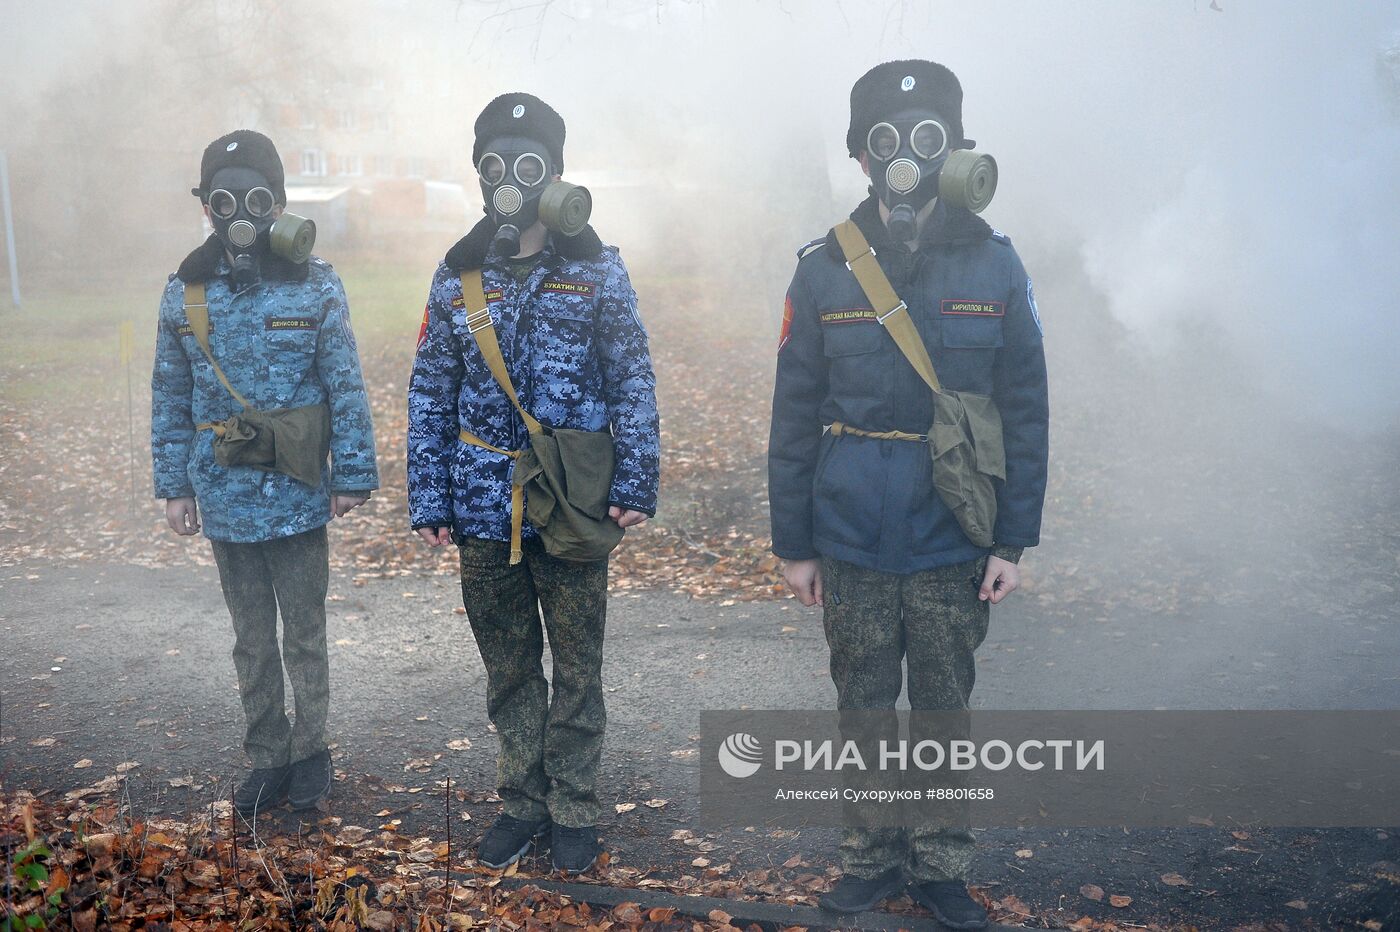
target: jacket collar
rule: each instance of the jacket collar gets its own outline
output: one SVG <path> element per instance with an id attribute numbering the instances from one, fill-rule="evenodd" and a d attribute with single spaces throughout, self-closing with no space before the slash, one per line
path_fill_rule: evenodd
<path id="1" fill-rule="evenodd" d="M 488 262 L 487 254 L 497 226 L 488 217 L 483 217 L 474 227 L 447 252 L 444 261 L 448 268 L 456 272 L 483 267 Z M 591 226 L 586 226 L 583 231 L 571 238 L 551 232 L 547 240 L 545 252 L 572 261 L 597 259 L 603 249 L 603 244 Z"/>
<path id="2" fill-rule="evenodd" d="M 991 237 L 992 229 L 985 221 L 965 208 L 950 208 L 939 200 L 920 234 L 920 251 L 927 247 L 942 245 L 963 245 L 981 242 Z M 880 216 L 877 197 L 872 193 L 850 215 L 869 243 L 880 253 L 881 247 L 904 249 L 903 244 L 894 242 Z M 845 258 L 839 247 L 827 250 L 828 256 L 835 261 L 844 262 Z M 837 245 L 834 229 L 829 233 L 828 244 Z"/>
<path id="3" fill-rule="evenodd" d="M 177 270 L 177 277 L 186 284 L 201 283 L 228 274 L 229 266 L 224 248 L 217 236 L 212 235 L 185 258 Z M 262 257 L 259 266 L 262 279 L 292 282 L 306 281 L 309 273 L 309 263 L 293 263 L 270 252 Z"/>

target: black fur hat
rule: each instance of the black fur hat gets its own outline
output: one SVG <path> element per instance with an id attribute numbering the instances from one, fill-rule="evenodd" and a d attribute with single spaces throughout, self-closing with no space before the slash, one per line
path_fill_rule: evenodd
<path id="1" fill-rule="evenodd" d="M 204 200 L 207 196 L 215 174 L 222 168 L 237 166 L 250 168 L 259 172 L 267 178 L 276 202 L 285 206 L 287 200 L 285 188 L 285 169 L 273 142 L 267 136 L 252 130 L 243 129 L 231 132 L 213 141 L 204 151 L 201 163 L 200 187 L 192 189 L 192 193 Z"/>
<path id="2" fill-rule="evenodd" d="M 472 160 L 474 166 L 478 164 L 486 144 L 495 137 L 511 135 L 523 136 L 544 144 L 554 163 L 555 172 L 563 173 L 562 153 L 566 132 L 564 120 L 553 108 L 538 98 L 527 93 L 515 92 L 498 96 L 487 105 L 477 119 L 474 126 L 475 139 Z"/>
<path id="3" fill-rule="evenodd" d="M 938 63 L 922 60 L 900 60 L 878 64 L 855 82 L 850 95 L 851 118 L 847 136 L 848 151 L 852 158 L 858 158 L 865 147 L 867 134 L 873 125 L 893 113 L 911 106 L 928 106 L 949 121 L 949 146 L 955 148 L 972 148 L 972 143 L 963 136 L 962 109 L 962 89 L 957 78 L 951 70 Z"/>

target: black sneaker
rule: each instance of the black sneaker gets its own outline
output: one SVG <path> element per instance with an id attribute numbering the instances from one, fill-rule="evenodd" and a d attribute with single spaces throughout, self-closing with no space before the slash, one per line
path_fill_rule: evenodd
<path id="1" fill-rule="evenodd" d="M 477 860 L 485 866 L 495 869 L 502 869 L 518 861 L 536 840 L 545 836 L 548 832 L 551 824 L 548 818 L 533 821 L 519 819 L 502 813 L 484 835 L 478 847 Z"/>
<path id="2" fill-rule="evenodd" d="M 949 928 L 960 930 L 982 929 L 988 926 L 988 912 L 970 896 L 965 884 L 960 881 L 932 881 L 919 884 L 911 883 L 907 887 L 913 898 L 931 911 L 938 921 Z"/>
<path id="3" fill-rule="evenodd" d="M 323 750 L 317 754 L 294 763 L 289 766 L 288 800 L 293 809 L 303 810 L 315 808 L 317 804 L 328 797 L 333 777 L 330 754 L 328 750 Z"/>
<path id="4" fill-rule="evenodd" d="M 553 828 L 552 843 L 552 861 L 554 869 L 568 873 L 582 873 L 590 869 L 596 862 L 602 850 L 595 826 L 576 828 L 561 826 L 556 824 Z"/>
<path id="5" fill-rule="evenodd" d="M 873 908 L 882 901 L 901 890 L 905 883 L 900 868 L 893 868 L 872 880 L 845 874 L 832 890 L 820 897 L 819 906 L 824 910 L 846 914 L 859 913 Z"/>
<path id="6" fill-rule="evenodd" d="M 236 789 L 234 795 L 234 805 L 237 813 L 245 818 L 254 818 L 258 813 L 263 812 L 279 804 L 285 799 L 290 770 L 287 766 L 268 768 L 255 768 Z"/>

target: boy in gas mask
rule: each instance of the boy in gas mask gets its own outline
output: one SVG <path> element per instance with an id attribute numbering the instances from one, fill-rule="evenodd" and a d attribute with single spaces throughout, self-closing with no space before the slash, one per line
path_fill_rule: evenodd
<path id="1" fill-rule="evenodd" d="M 500 738 L 497 785 L 504 811 L 480 841 L 478 859 L 498 869 L 517 861 L 535 840 L 550 835 L 555 869 L 577 873 L 591 868 L 601 850 L 595 828 L 601 807 L 595 789 L 605 725 L 601 671 L 608 559 L 571 560 L 553 556 L 551 537 L 533 523 L 532 496 L 512 485 L 543 430 L 611 431 L 612 478 L 601 477 L 597 522 L 618 529 L 639 525 L 655 512 L 659 467 L 658 422 L 647 336 L 637 313 L 635 295 L 616 247 L 604 246 L 587 222 L 587 193 L 561 182 L 565 125 L 558 113 L 532 95 L 511 92 L 490 102 L 475 122 L 474 158 L 488 215 L 447 252 L 432 281 L 409 388 L 408 475 L 411 526 L 433 547 L 457 543 L 464 605 L 487 672 L 487 710 Z M 542 669 L 542 614 L 552 653 L 552 694 Z"/>
<path id="2" fill-rule="evenodd" d="M 974 679 L 974 651 L 986 634 L 990 608 L 1017 587 L 1021 549 L 1037 544 L 1046 479 L 1048 421 L 1045 358 L 1030 280 L 1008 239 L 976 216 L 994 188 L 994 162 L 976 157 L 962 131 L 962 90 L 951 70 L 929 61 L 896 61 L 875 66 L 852 87 L 848 150 L 872 181 L 872 195 L 827 236 L 803 247 L 788 295 L 778 357 L 769 453 L 770 502 L 774 553 L 784 559 L 784 579 L 803 605 L 822 603 L 833 677 L 841 710 L 893 709 L 903 686 L 902 662 L 908 658 L 909 702 L 914 710 L 966 710 Z M 841 848 L 844 877 L 820 903 L 841 913 L 866 910 L 904 887 L 950 928 L 981 928 L 987 913 L 968 896 L 964 878 L 974 848 L 971 834 L 961 828 L 910 826 L 903 828 L 850 828 Z M 952 446 L 935 417 L 935 385 L 942 401 L 956 401 L 976 440 L 975 464 L 995 518 L 979 525 L 966 501 L 951 507 L 930 453 Z"/>
<path id="3" fill-rule="evenodd" d="M 328 580 L 327 523 L 365 502 L 378 483 L 371 417 L 341 282 L 328 263 L 310 255 L 315 228 L 302 218 L 285 215 L 284 167 L 271 139 L 242 129 L 213 141 L 203 154 L 199 187 L 193 189 L 216 233 L 185 259 L 167 285 L 161 303 L 152 387 L 152 442 L 155 495 L 166 500 L 167 523 L 181 537 L 203 532 L 210 540 L 235 632 L 234 661 L 246 719 L 245 748 L 254 769 L 233 794 L 237 810 L 249 818 L 286 798 L 298 809 L 315 807 L 329 793 L 332 773 L 325 732 L 329 695 L 325 605 Z M 294 693 L 295 721 L 289 724 L 284 706 L 283 664 Z M 276 630 L 279 607 L 283 630 L 280 654 Z"/>

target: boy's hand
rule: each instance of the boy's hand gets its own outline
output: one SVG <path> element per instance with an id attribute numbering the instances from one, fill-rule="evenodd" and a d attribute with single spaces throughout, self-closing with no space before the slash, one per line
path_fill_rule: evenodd
<path id="1" fill-rule="evenodd" d="M 648 516 L 643 512 L 628 509 L 624 509 L 619 506 L 614 505 L 609 507 L 608 515 L 623 529 L 642 524 L 648 520 Z"/>
<path id="2" fill-rule="evenodd" d="M 984 601 L 990 600 L 991 604 L 997 604 L 1001 601 L 1019 586 L 1019 570 L 1018 565 L 994 556 L 989 556 L 985 574 L 978 595 L 979 600 Z"/>
<path id="3" fill-rule="evenodd" d="M 181 536 L 191 536 L 197 534 L 200 529 L 196 500 L 192 497 L 166 499 L 165 509 L 167 522 L 171 529 Z"/>
<path id="4" fill-rule="evenodd" d="M 423 539 L 432 547 L 439 547 L 451 542 L 451 529 L 448 527 L 423 527 L 417 529 L 418 535 Z"/>
<path id="5" fill-rule="evenodd" d="M 334 494 L 331 498 L 331 509 L 334 517 L 342 517 L 350 511 L 368 501 L 370 495 L 352 494 Z"/>
<path id="6" fill-rule="evenodd" d="M 822 602 L 823 596 L 820 559 L 783 561 L 782 574 L 789 588 L 804 606 L 812 606 Z"/>

